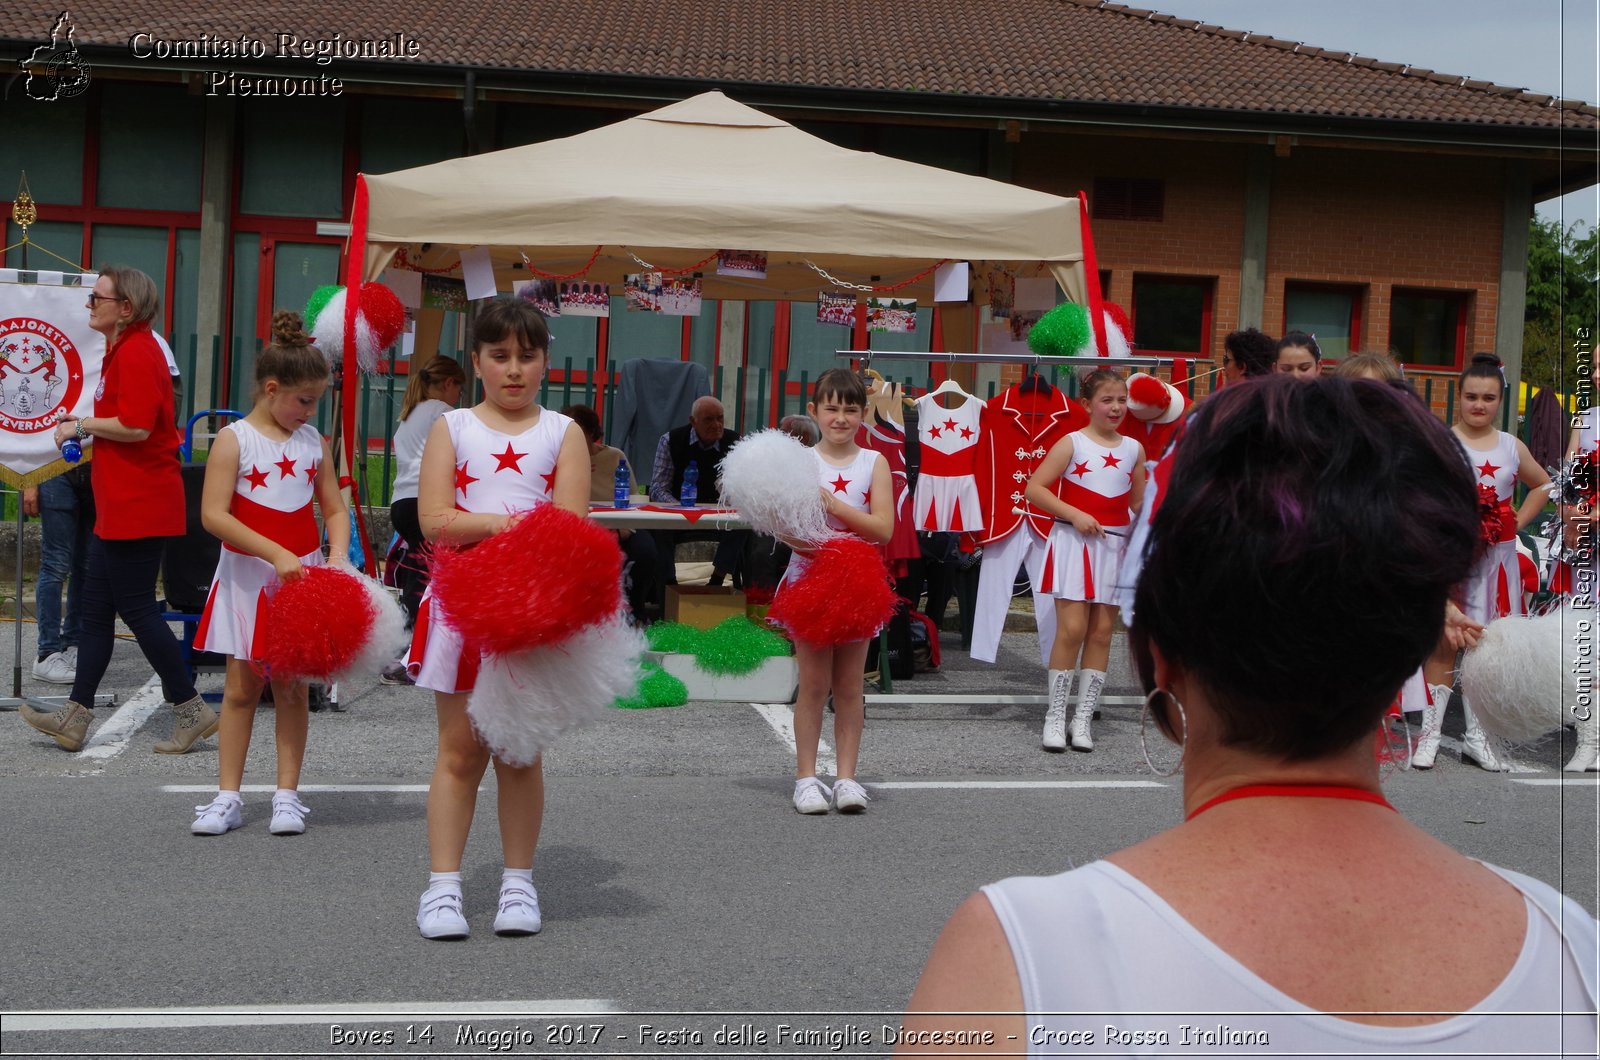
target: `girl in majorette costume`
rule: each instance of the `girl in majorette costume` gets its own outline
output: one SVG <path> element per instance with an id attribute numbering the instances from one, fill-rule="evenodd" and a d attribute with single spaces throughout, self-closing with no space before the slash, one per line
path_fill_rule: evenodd
<path id="1" fill-rule="evenodd" d="M 1460 590 L 1459 606 L 1467 618 L 1484 626 L 1498 617 L 1523 613 L 1521 578 L 1516 549 L 1516 533 L 1536 517 L 1545 504 L 1550 479 L 1521 441 L 1495 427 L 1507 387 L 1501 360 L 1493 354 L 1478 353 L 1458 381 L 1457 422 L 1452 428 L 1473 471 L 1478 490 L 1486 551 Z M 1424 714 L 1423 730 L 1411 762 L 1414 768 L 1431 768 L 1442 733 L 1443 717 L 1453 682 L 1456 651 L 1448 634 L 1425 666 L 1431 702 Z M 1487 771 L 1505 771 L 1468 704 L 1462 699 L 1466 725 L 1462 753 Z M 1514 511 L 1510 504 L 1516 482 L 1531 487 L 1520 509 Z"/>
<path id="2" fill-rule="evenodd" d="M 269 831 L 280 836 L 304 833 L 307 808 L 299 801 L 298 788 L 308 729 L 308 684 L 303 680 L 264 676 L 256 667 L 265 643 L 262 613 L 276 585 L 303 577 L 305 567 L 322 564 L 320 534 L 312 509 L 313 497 L 322 510 L 333 564 L 346 564 L 350 523 L 325 440 L 309 422 L 328 384 L 328 362 L 305 334 L 298 314 L 279 310 L 272 321 L 273 342 L 259 353 L 255 371 L 256 397 L 250 413 L 220 430 L 207 457 L 201 509 L 204 528 L 224 543 L 195 638 L 194 649 L 229 655 L 219 731 L 219 790 L 213 802 L 198 808 L 190 830 L 197 835 L 222 835 L 242 824 L 240 791 L 256 711 L 266 679 L 272 680 L 278 779 Z"/>
<path id="3" fill-rule="evenodd" d="M 795 639 L 795 655 L 800 677 L 794 717 L 797 764 L 793 802 L 798 813 L 826 814 L 831 803 L 840 813 L 861 813 L 868 798 L 855 776 L 864 723 L 862 676 L 870 639 L 825 648 Z M 821 428 L 821 440 L 810 451 L 816 461 L 820 491 L 830 528 L 884 545 L 893 534 L 893 502 L 890 468 L 881 454 L 855 444 L 867 396 L 859 375 L 837 367 L 819 375 L 807 411 Z M 825 702 L 832 693 L 837 777 L 831 790 L 815 774 Z M 809 563 L 804 547 L 796 547 L 782 582 L 798 580 Z"/>
<path id="4" fill-rule="evenodd" d="M 483 384 L 484 400 L 472 408 L 447 411 L 435 424 L 424 449 L 419 488 L 419 518 L 428 540 L 466 547 L 508 528 L 520 513 L 549 502 L 577 515 L 587 515 L 589 457 L 583 433 L 571 419 L 538 405 L 538 391 L 548 364 L 549 331 L 544 317 L 527 301 L 500 298 L 481 310 L 475 323 L 472 363 Z M 437 615 L 431 587 L 418 610 L 410 662 L 418 686 L 435 691 L 440 741 L 428 796 L 429 884 L 420 899 L 417 924 L 424 938 L 463 939 L 470 931 L 462 909 L 460 869 L 480 782 L 493 755 L 476 734 L 466 708 L 483 657 L 464 647 L 461 636 Z M 544 792 L 541 762 L 519 768 L 494 758 L 504 867 L 494 931 L 503 935 L 534 934 L 543 926 L 531 869 L 542 820 Z"/>
<path id="5" fill-rule="evenodd" d="M 1027 484 L 1026 500 L 1056 518 L 1039 588 L 1056 596 L 1057 625 L 1048 673 L 1050 698 L 1041 744 L 1049 752 L 1066 748 L 1066 711 L 1074 680 L 1078 680 L 1078 699 L 1071 722 L 1071 747 L 1084 752 L 1093 751 L 1091 723 L 1104 683 L 1116 611 L 1113 594 L 1134 511 L 1141 506 L 1145 483 L 1145 455 L 1139 443 L 1116 432 L 1127 411 L 1127 388 L 1122 378 L 1110 369 L 1097 369 L 1084 378 L 1081 391 L 1090 413 L 1090 425 L 1056 443 Z M 1064 482 L 1064 500 L 1056 496 L 1052 487 L 1057 480 Z"/>

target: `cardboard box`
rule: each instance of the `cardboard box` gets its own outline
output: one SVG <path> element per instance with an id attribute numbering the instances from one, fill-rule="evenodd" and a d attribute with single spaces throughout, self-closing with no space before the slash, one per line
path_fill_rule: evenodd
<path id="1" fill-rule="evenodd" d="M 795 659 L 791 656 L 770 657 L 752 672 L 742 675 L 713 675 L 700 670 L 693 656 L 679 653 L 645 652 L 645 658 L 684 682 L 690 700 L 772 703 L 789 703 L 795 700 L 798 682 L 798 671 Z"/>
<path id="2" fill-rule="evenodd" d="M 666 591 L 664 616 L 667 621 L 684 623 L 698 629 L 708 630 L 730 617 L 745 615 L 746 607 L 744 593 L 740 590 L 724 587 L 668 585 Z"/>

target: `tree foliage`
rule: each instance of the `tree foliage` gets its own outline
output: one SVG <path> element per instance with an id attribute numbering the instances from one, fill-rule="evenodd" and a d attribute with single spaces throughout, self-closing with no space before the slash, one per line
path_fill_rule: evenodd
<path id="1" fill-rule="evenodd" d="M 1531 385 L 1569 391 L 1575 378 L 1575 345 L 1581 342 L 1592 351 L 1600 326 L 1600 230 L 1583 228 L 1580 222 L 1564 229 L 1558 222 L 1536 219 L 1531 223 L 1528 256 L 1522 378 Z"/>

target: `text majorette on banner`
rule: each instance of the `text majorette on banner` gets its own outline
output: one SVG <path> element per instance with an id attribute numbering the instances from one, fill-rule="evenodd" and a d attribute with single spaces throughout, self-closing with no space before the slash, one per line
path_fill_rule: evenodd
<path id="1" fill-rule="evenodd" d="M 85 301 L 98 276 L 87 274 L 0 269 L 0 479 L 15 488 L 36 484 L 68 469 L 53 441 L 53 429 L 59 416 L 90 416 L 104 356 L 105 338 L 89 328 Z"/>

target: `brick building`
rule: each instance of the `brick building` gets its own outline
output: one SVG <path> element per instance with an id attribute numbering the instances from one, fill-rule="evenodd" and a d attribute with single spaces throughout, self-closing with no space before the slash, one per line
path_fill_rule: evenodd
<path id="1" fill-rule="evenodd" d="M 194 364 L 195 390 L 223 402 L 238 390 L 273 305 L 298 305 L 315 286 L 335 280 L 354 176 L 573 134 L 713 87 L 837 143 L 1061 193 L 1089 192 L 1106 295 L 1129 309 L 1140 349 L 1213 359 L 1232 328 L 1312 329 L 1333 357 L 1351 348 L 1395 350 L 1409 364 L 1448 370 L 1480 348 L 1519 364 L 1527 232 L 1535 203 L 1596 183 L 1600 114 L 1594 106 L 1093 0 L 925 1 L 893 12 L 862 0 L 755 0 L 671 5 L 553 0 L 530 5 L 440 5 L 427 0 L 199 12 L 182 0 L 109 1 L 57 28 L 60 6 L 25 0 L 0 12 L 0 60 L 22 64 L 0 104 L 0 185 L 24 168 L 41 211 L 34 242 L 85 263 L 128 261 L 155 275 L 168 293 L 162 327 Z M 558 321 L 559 352 L 589 386 L 632 356 L 680 356 L 765 379 L 828 367 L 840 337 L 803 307 L 756 301 L 708 307 L 687 323 L 615 313 L 608 329 L 583 321 Z M 970 348 L 972 336 L 944 334 L 923 306 L 916 334 L 872 337 L 884 349 Z M 460 330 L 444 327 L 443 353 L 457 348 Z"/>

